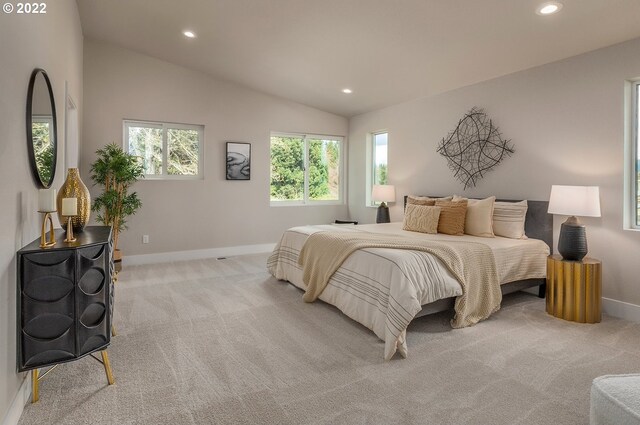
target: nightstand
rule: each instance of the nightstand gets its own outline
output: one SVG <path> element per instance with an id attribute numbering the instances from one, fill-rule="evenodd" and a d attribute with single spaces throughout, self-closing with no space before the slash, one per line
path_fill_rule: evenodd
<path id="1" fill-rule="evenodd" d="M 565 320 L 583 323 L 597 323 L 601 321 L 601 277 L 602 273 L 600 261 L 592 258 L 585 258 L 581 261 L 566 261 L 559 255 L 552 255 L 547 258 L 546 312 L 554 316 Z"/>

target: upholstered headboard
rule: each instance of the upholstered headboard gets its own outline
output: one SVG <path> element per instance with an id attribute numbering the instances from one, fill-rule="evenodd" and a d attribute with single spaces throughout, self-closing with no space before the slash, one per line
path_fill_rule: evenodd
<path id="1" fill-rule="evenodd" d="M 549 201 L 537 201 L 527 200 L 528 207 L 525 220 L 525 232 L 528 237 L 542 240 L 549 246 L 552 253 L 553 253 L 553 215 L 547 213 Z M 519 200 L 496 199 L 497 201 L 510 202 L 519 202 Z M 406 208 L 407 194 L 404 197 L 404 204 Z M 437 196 L 428 196 L 431 197 L 437 198 Z"/>

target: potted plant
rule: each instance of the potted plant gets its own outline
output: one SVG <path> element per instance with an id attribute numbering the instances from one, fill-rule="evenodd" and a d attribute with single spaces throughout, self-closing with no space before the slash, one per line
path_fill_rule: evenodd
<path id="1" fill-rule="evenodd" d="M 103 187 L 103 193 L 93 200 L 92 210 L 98 213 L 96 221 L 112 227 L 113 237 L 114 258 L 118 260 L 122 258 L 120 252 L 117 248 L 119 233 L 127 228 L 126 221 L 127 217 L 136 213 L 142 204 L 136 192 L 129 193 L 129 188 L 139 179 L 144 177 L 144 167 L 137 157 L 126 152 L 118 145 L 111 143 L 96 151 L 97 158 L 91 165 L 91 178 L 94 183 Z"/>

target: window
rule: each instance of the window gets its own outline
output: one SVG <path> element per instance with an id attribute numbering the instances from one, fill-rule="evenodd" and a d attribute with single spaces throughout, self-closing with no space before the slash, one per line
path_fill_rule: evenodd
<path id="1" fill-rule="evenodd" d="M 372 167 L 373 173 L 372 177 L 373 185 L 387 185 L 387 159 L 388 137 L 388 133 L 384 133 L 377 133 L 373 134 L 373 160 Z"/>
<path id="2" fill-rule="evenodd" d="M 51 179 L 51 174 L 54 162 L 54 152 L 50 137 L 53 131 L 53 117 L 50 115 L 40 116 L 42 115 L 32 115 L 32 134 L 34 154 L 36 165 L 42 182 L 49 182 Z"/>
<path id="3" fill-rule="evenodd" d="M 146 178 L 155 179 L 195 179 L 202 178 L 203 137 L 204 126 L 165 123 L 130 121 L 124 121 L 124 143 L 125 151 L 141 158 L 144 164 Z"/>
<path id="4" fill-rule="evenodd" d="M 629 185 L 631 189 L 631 208 L 629 220 L 630 228 L 640 229 L 640 136 L 639 132 L 640 124 L 640 81 L 634 81 L 631 85 L 631 133 L 631 139 L 630 160 L 628 164 L 631 173 Z"/>
<path id="5" fill-rule="evenodd" d="M 333 136 L 271 133 L 271 164 L 270 197 L 272 205 L 314 204 L 327 203 L 335 204 L 343 202 L 342 195 L 343 180 L 342 175 L 342 161 L 343 137 Z"/>
<path id="6" fill-rule="evenodd" d="M 366 197 L 367 201 L 367 205 L 373 206 L 377 204 L 371 199 L 371 192 L 374 185 L 383 185 L 388 184 L 387 173 L 387 161 L 388 139 L 388 132 L 378 132 L 376 133 L 372 133 L 370 143 L 371 160 L 368 168 L 369 172 L 368 184 Z"/>

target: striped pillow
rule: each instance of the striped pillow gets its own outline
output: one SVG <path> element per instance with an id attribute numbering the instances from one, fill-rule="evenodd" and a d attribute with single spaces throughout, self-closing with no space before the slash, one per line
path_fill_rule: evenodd
<path id="1" fill-rule="evenodd" d="M 441 207 L 440 215 L 437 232 L 452 235 L 464 235 L 465 220 L 467 207 L 467 200 L 463 200 L 455 202 L 453 201 L 446 201 L 436 200 L 435 206 Z"/>
<path id="2" fill-rule="evenodd" d="M 495 235 L 515 239 L 526 239 L 525 230 L 525 220 L 528 207 L 527 200 L 517 202 L 503 202 L 497 201 L 494 203 L 493 218 L 493 231 Z"/>
<path id="3" fill-rule="evenodd" d="M 403 223 L 403 230 L 434 234 L 437 233 L 439 219 L 441 208 L 433 206 L 427 206 L 412 204 L 408 204 L 406 208 Z"/>

